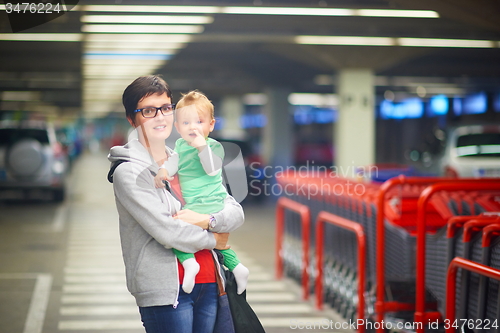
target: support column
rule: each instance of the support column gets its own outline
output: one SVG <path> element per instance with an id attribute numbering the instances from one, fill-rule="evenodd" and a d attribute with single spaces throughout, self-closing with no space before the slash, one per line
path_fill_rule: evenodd
<path id="1" fill-rule="evenodd" d="M 348 177 L 355 177 L 355 167 L 360 166 L 366 166 L 375 163 L 375 112 L 374 107 L 375 103 L 374 76 L 372 69 L 354 68 L 352 69 L 344 69 L 339 72 L 338 86 L 339 104 L 339 117 L 336 123 L 335 138 L 335 164 L 341 175 Z"/>
<path id="2" fill-rule="evenodd" d="M 240 121 L 241 116 L 244 114 L 244 107 L 241 96 L 235 95 L 228 95 L 223 98 L 221 102 L 221 114 L 224 119 L 223 127 L 221 130 L 221 134 L 223 138 L 239 139 L 243 139 L 245 134 L 244 130 L 241 128 Z"/>
<path id="3" fill-rule="evenodd" d="M 293 128 L 292 118 L 290 114 L 290 105 L 288 101 L 289 90 L 282 88 L 274 88 L 266 90 L 267 102 L 264 108 L 264 113 L 267 118 L 267 123 L 263 130 L 262 152 L 262 156 L 265 164 L 273 166 L 280 166 L 284 167 L 291 166 L 293 162 L 292 149 L 294 143 L 292 134 Z"/>

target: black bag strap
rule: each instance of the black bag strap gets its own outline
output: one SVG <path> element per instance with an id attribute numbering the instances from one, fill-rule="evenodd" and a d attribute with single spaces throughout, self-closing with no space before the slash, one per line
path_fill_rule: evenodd
<path id="1" fill-rule="evenodd" d="M 111 164 L 111 166 L 107 176 L 107 180 L 111 183 L 113 183 L 113 175 L 116 168 L 121 164 L 125 162 L 129 162 L 126 160 L 117 160 Z M 166 190 L 172 193 L 171 191 L 170 184 L 166 181 L 164 182 Z M 155 175 L 152 171 L 151 173 L 154 175 Z"/>
<path id="2" fill-rule="evenodd" d="M 116 168 L 121 164 L 128 161 L 125 160 L 118 160 L 112 163 L 109 171 L 107 176 L 107 180 L 111 183 L 113 183 L 113 175 Z"/>

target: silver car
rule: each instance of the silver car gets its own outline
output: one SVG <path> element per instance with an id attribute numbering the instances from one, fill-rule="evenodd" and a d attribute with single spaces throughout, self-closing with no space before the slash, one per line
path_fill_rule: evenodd
<path id="1" fill-rule="evenodd" d="M 470 177 L 474 178 L 491 177 L 500 177 L 500 125 L 469 125 L 458 127 L 450 131 L 448 136 L 445 150 L 441 166 L 442 171 L 444 176 L 451 177 Z"/>
<path id="2" fill-rule="evenodd" d="M 56 201 L 63 201 L 65 193 L 65 182 L 68 164 L 68 160 L 61 145 L 56 139 L 54 128 L 49 124 L 39 121 L 0 121 L 0 199 L 52 199 Z"/>

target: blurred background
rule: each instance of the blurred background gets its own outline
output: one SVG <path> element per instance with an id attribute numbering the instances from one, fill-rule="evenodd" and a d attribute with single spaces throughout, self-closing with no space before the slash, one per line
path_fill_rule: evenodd
<path id="1" fill-rule="evenodd" d="M 280 194 L 272 191 L 276 173 L 287 168 L 335 170 L 343 177 L 379 184 L 395 175 L 481 178 L 500 176 L 500 2 L 489 0 L 261 0 L 203 1 L 76 0 L 34 4 L 0 2 L 0 262 L 0 331 L 29 333 L 98 330 L 130 333 L 142 331 L 139 319 L 124 318 L 137 312 L 124 286 L 112 189 L 105 179 L 109 165 L 105 157 L 110 147 L 126 143 L 130 130 L 121 101 L 122 92 L 137 76 L 160 73 L 172 88 L 175 103 L 182 94 L 197 88 L 214 102 L 217 121 L 213 138 L 238 144 L 245 161 L 249 195 L 244 202 L 247 224 L 234 237 L 239 251 L 255 274 L 253 303 L 268 332 L 288 332 L 292 315 L 300 321 L 335 318 L 335 314 L 313 311 L 307 302 L 296 307 L 274 303 L 298 300 L 299 292 L 285 294 L 297 285 L 272 282 L 275 200 Z M 46 313 L 45 322 L 36 319 L 36 313 Z M 350 317 L 358 301 L 353 295 Z M 292 258 L 300 268 L 300 253 Z M 263 265 L 263 269 L 251 264 L 253 260 Z M 301 246 L 293 243 L 292 252 Z M 174 134 L 168 144 L 173 147 Z"/>
<path id="2" fill-rule="evenodd" d="M 497 20 L 500 9 L 498 3 L 489 1 L 340 1 L 75 1 L 57 16 L 55 10 L 47 23 L 40 23 L 36 15 L 15 17 L 16 9 L 0 9 L 0 118 L 6 120 L 37 119 L 53 123 L 64 150 L 74 160 L 83 149 L 106 149 L 123 141 L 129 129 L 121 103 L 121 92 L 136 76 L 158 73 L 170 84 L 177 100 L 182 93 L 196 88 L 207 94 L 215 104 L 218 121 L 215 137 L 244 140 L 257 161 L 272 165 L 303 165 L 314 161 L 318 165 L 351 165 L 350 161 L 337 160 L 342 151 L 370 145 L 361 150 L 371 157 L 354 160 L 355 165 L 392 163 L 412 166 L 430 173 L 442 173 L 443 169 L 438 161 L 444 151 L 447 132 L 450 128 L 465 124 L 499 124 L 500 114 L 500 25 Z M 362 138 L 346 134 L 340 128 L 353 132 L 357 126 L 342 123 L 342 105 L 348 114 L 349 103 L 356 103 L 356 92 L 365 113 L 357 128 L 362 132 L 369 128 L 370 133 Z"/>

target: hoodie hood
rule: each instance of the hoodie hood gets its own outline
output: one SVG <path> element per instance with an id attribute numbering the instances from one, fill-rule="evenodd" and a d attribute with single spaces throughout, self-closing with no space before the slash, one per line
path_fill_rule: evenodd
<path id="1" fill-rule="evenodd" d="M 159 167 L 147 150 L 137 139 L 132 139 L 126 144 L 122 146 L 115 146 L 111 148 L 107 159 L 111 162 L 123 161 L 135 163 L 144 169 L 148 169 L 155 174 L 158 172 Z M 166 146 L 165 148 L 168 156 L 172 156 L 174 153 L 170 148 Z"/>
<path id="2" fill-rule="evenodd" d="M 113 163 L 120 160 L 122 161 L 131 162 L 140 165 L 143 169 L 148 169 L 156 174 L 158 170 L 158 167 L 152 157 L 143 145 L 136 139 L 133 139 L 126 144 L 122 146 L 115 146 L 111 148 L 108 156 L 108 160 Z"/>

